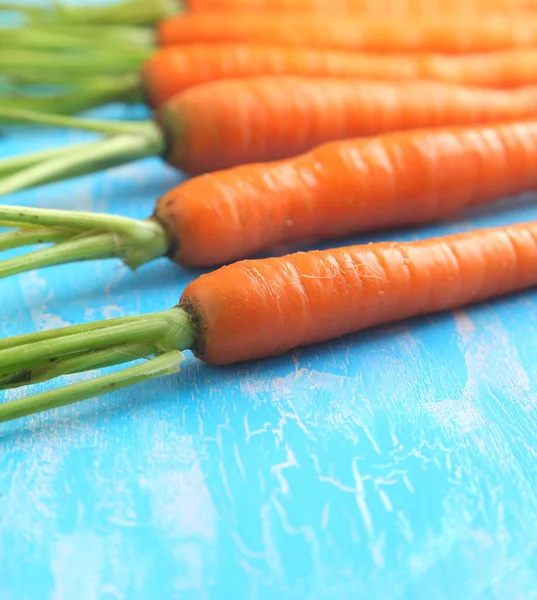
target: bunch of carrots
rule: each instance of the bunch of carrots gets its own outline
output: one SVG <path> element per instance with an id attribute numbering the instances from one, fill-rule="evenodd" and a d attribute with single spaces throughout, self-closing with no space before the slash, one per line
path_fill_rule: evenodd
<path id="1" fill-rule="evenodd" d="M 146 100 L 153 108 L 192 85 L 220 79 L 266 75 L 291 75 L 313 77 L 361 77 L 386 80 L 428 78 L 451 83 L 506 88 L 536 83 L 537 10 L 535 0 L 348 0 L 161 0 L 153 3 L 145 0 L 125 0 L 105 8 L 67 8 L 55 1 L 52 9 L 12 6 L 14 12 L 26 18 L 26 26 L 0 30 L 0 71 L 4 84 L 0 106 L 8 107 L 15 100 L 19 108 L 69 114 L 115 100 L 135 102 Z M 0 11 L 11 8 L 9 3 L 0 4 Z"/>
<path id="2" fill-rule="evenodd" d="M 143 220 L 100 214 L 0 205 L 0 223 L 11 230 L 0 235 L 0 250 L 39 245 L 44 247 L 0 262 L 0 277 L 74 261 L 116 258 L 135 268 L 164 255 L 184 266 L 219 267 L 188 284 L 177 306 L 166 311 L 17 336 L 0 341 L 0 386 L 4 389 L 46 381 L 56 377 L 148 358 L 142 363 L 80 383 L 0 404 L 0 421 L 56 407 L 176 371 L 186 349 L 211 365 L 221 365 L 269 356 L 398 319 L 455 308 L 537 285 L 537 223 L 527 223 L 410 243 L 383 243 L 298 253 L 276 258 L 254 259 L 281 244 L 340 239 L 355 232 L 431 223 L 470 207 L 537 189 L 537 2 L 533 0 L 406 0 L 198 0 L 152 3 L 128 0 L 118 4 L 95 8 L 22 8 L 0 3 L 0 10 L 22 11 L 25 23 L 8 31 L 10 50 L 0 53 L 5 88 L 0 99 L 0 119 L 12 125 L 33 123 L 85 129 L 103 134 L 96 142 L 0 159 L 0 196 L 154 155 L 195 176 L 157 200 L 154 211 Z M 143 98 L 155 110 L 150 121 L 130 122 L 88 119 L 69 115 L 111 100 L 138 101 Z"/>

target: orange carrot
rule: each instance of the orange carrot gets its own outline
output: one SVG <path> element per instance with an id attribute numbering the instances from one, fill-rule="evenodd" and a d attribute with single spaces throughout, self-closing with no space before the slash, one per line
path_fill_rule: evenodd
<path id="1" fill-rule="evenodd" d="M 168 101 L 155 115 L 155 121 L 142 123 L 87 122 L 83 119 L 21 114 L 10 110 L 9 114 L 25 119 L 118 134 L 121 142 L 110 138 L 78 149 L 74 155 L 68 147 L 51 162 L 48 152 L 44 156 L 45 167 L 34 154 L 30 167 L 0 181 L 0 196 L 43 183 L 80 175 L 156 154 L 162 155 L 169 164 L 191 173 L 203 173 L 246 163 L 281 159 L 296 155 L 324 142 L 341 139 L 423 127 L 478 124 L 497 121 L 520 120 L 537 116 L 537 86 L 505 91 L 461 87 L 439 82 L 419 81 L 392 83 L 345 79 L 314 79 L 282 76 L 220 81 L 194 87 Z M 0 161 L 0 171 L 6 168 Z"/>
<path id="2" fill-rule="evenodd" d="M 407 243 L 381 243 L 294 254 L 282 257 L 240 262 L 201 276 L 186 287 L 177 306 L 171 310 L 86 324 L 0 340 L 0 386 L 4 389 L 51 379 L 66 374 L 130 362 L 146 356 L 151 360 L 97 378 L 0 404 L 0 422 L 75 402 L 156 377 L 176 372 L 183 357 L 181 351 L 191 349 L 200 358 L 211 365 L 223 365 L 282 354 L 295 348 L 329 340 L 371 327 L 411 317 L 453 309 L 537 286 L 537 221 Z"/>
<path id="3" fill-rule="evenodd" d="M 419 81 L 393 83 L 356 80 L 316 79 L 293 77 L 262 77 L 242 80 L 225 80 L 191 89 L 170 100 L 156 115 L 157 120 L 168 134 L 169 150 L 166 158 L 169 163 L 190 173 L 201 173 L 246 163 L 274 160 L 296 155 L 327 141 L 423 127 L 473 124 L 506 120 L 520 120 L 537 115 L 537 85 L 508 92 L 456 86 L 437 82 Z"/>
<path id="4" fill-rule="evenodd" d="M 533 12 L 537 11 L 537 2 L 533 0 L 359 0 L 188 0 L 188 9 L 194 12 L 204 12 L 208 11 L 221 12 L 317 12 L 359 14 L 373 14 L 388 15 L 458 13 L 462 14 L 507 13 Z"/>
<path id="5" fill-rule="evenodd" d="M 317 50 L 309 48 L 236 44 L 194 44 L 159 49 L 143 66 L 143 79 L 147 99 L 151 105 L 158 107 L 175 95 L 194 85 L 222 79 L 250 77 L 264 75 L 297 75 L 311 77 L 365 78 L 375 80 L 405 80 L 428 79 L 460 84 L 505 89 L 527 85 L 537 84 L 537 49 L 512 50 L 461 56 L 448 56 L 429 54 L 391 56 Z"/>
<path id="6" fill-rule="evenodd" d="M 441 16 L 399 18 L 326 15 L 234 13 L 207 13 L 203 12 L 165 19 L 158 24 L 157 32 L 159 45 L 172 45 L 197 42 L 215 43 L 226 42 L 243 42 L 319 48 L 355 50 L 384 53 L 405 52 L 436 52 L 450 54 L 490 51 L 537 46 L 537 16 L 481 15 L 475 18 L 445 15 Z"/>
<path id="7" fill-rule="evenodd" d="M 250 257 L 284 244 L 336 238 L 369 230 L 426 223 L 445 218 L 470 206 L 537 189 L 537 125 L 536 121 L 476 127 L 414 130 L 365 139 L 332 142 L 296 158 L 279 162 L 249 165 L 192 179 L 162 196 L 151 219 L 140 221 L 112 216 L 5 206 L 0 206 L 0 220 L 4 223 L 41 225 L 36 234 L 31 229 L 26 244 L 44 243 L 60 239 L 62 244 L 0 262 L 0 278 L 28 270 L 78 260 L 118 257 L 134 268 L 161 256 L 167 256 L 186 266 L 212 266 Z"/>
<path id="8" fill-rule="evenodd" d="M 196 354 L 209 364 L 220 365 L 281 354 L 293 348 L 324 341 L 369 327 L 410 317 L 456 308 L 526 288 L 537 284 L 537 222 L 454 235 L 410 243 L 382 243 L 294 254 L 283 257 L 236 263 L 200 277 L 186 287 L 179 305 L 190 313 L 196 326 Z"/>

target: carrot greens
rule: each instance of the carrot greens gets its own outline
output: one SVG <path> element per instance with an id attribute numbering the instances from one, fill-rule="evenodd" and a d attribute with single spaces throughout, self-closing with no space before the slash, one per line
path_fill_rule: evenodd
<path id="1" fill-rule="evenodd" d="M 104 27 L 78 24 L 70 25 L 50 25 L 0 29 L 0 70 L 3 86 L 0 92 L 0 106 L 16 106 L 24 108 L 61 114 L 75 113 L 113 101 L 136 103 L 143 102 L 141 79 L 139 67 L 151 54 L 154 47 L 153 32 L 144 28 L 124 26 L 114 26 Z"/>
<path id="2" fill-rule="evenodd" d="M 0 117 L 12 122 L 35 123 L 76 128 L 104 134 L 103 139 L 76 145 L 0 160 L 0 196 L 42 184 L 91 173 L 107 168 L 127 163 L 138 159 L 161 154 L 164 150 L 165 143 L 162 133 L 156 124 L 151 121 L 137 122 L 120 122 L 73 118 L 5 108 L 0 107 Z"/>
<path id="3" fill-rule="evenodd" d="M 184 359 L 182 352 L 192 347 L 194 343 L 194 334 L 190 316 L 183 309 L 175 308 L 170 310 L 144 315 L 114 319 L 14 337 L 0 342 L 0 387 L 7 389 L 43 382 L 60 376 L 108 367 L 147 358 L 147 362 L 88 381 L 72 384 L 67 387 L 0 404 L 0 422 L 71 403 L 160 376 L 176 372 L 179 364 Z"/>
<path id="4" fill-rule="evenodd" d="M 66 26 L 77 24 L 88 25 L 155 25 L 160 19 L 180 13 L 182 8 L 180 0 L 123 0 L 109 4 L 86 6 L 77 6 L 58 0 L 52 0 L 45 6 L 23 5 L 19 2 L 9 1 L 0 2 L 0 11 L 11 12 L 22 17 L 30 24 L 53 24 Z"/>
<path id="5" fill-rule="evenodd" d="M 76 261 L 118 257 L 133 270 L 156 258 L 167 254 L 170 244 L 167 233 L 161 224 L 153 219 L 139 220 L 119 216 L 80 212 L 5 206 L 0 206 L 0 225 L 11 227 L 16 225 L 23 226 L 19 230 L 0 234 L 0 250 L 12 249 L 27 245 L 53 243 L 52 246 L 5 260 L 0 262 L 0 278 L 38 268 Z"/>

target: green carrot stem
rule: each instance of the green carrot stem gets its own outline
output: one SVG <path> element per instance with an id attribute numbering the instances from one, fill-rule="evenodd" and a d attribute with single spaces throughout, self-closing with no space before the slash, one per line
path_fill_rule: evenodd
<path id="1" fill-rule="evenodd" d="M 181 6 L 171 0 L 123 0 L 122 2 L 109 5 L 91 6 L 86 7 L 70 6 L 54 1 L 55 7 L 46 8 L 34 6 L 28 6 L 13 2 L 0 2 L 0 10 L 17 12 L 25 16 L 31 24 L 40 23 L 53 23 L 67 25 L 75 23 L 99 25 L 127 24 L 132 25 L 153 25 L 166 16 L 171 16 L 180 12 Z"/>
<path id="2" fill-rule="evenodd" d="M 61 147 L 30 153 L 24 154 L 0 160 L 0 179 L 26 168 L 44 161 L 45 160 L 59 156 L 65 153 L 66 149 L 65 147 Z M 75 144 L 68 147 L 72 153 L 76 153 L 87 145 L 87 143 L 82 144 Z"/>
<path id="3" fill-rule="evenodd" d="M 7 220 L 0 220 L 0 228 L 11 228 L 13 227 L 13 223 Z M 34 228 L 37 226 L 30 224 L 23 224 L 19 226 L 22 228 Z"/>
<path id="4" fill-rule="evenodd" d="M 20 371 L 42 366 L 43 361 L 53 361 L 55 357 L 84 350 L 90 350 L 116 346 L 122 344 L 136 342 L 139 338 L 152 341 L 165 334 L 166 328 L 166 321 L 147 321 L 149 322 L 123 324 L 86 333 L 67 336 L 0 351 L 0 373 L 4 376 L 10 373 L 16 373 Z"/>
<path id="5" fill-rule="evenodd" d="M 146 248 L 140 243 L 131 243 L 127 240 L 118 237 L 112 233 L 104 233 L 61 241 L 50 247 L 2 261 L 0 261 L 0 279 L 32 270 L 47 267 L 74 262 L 113 258 L 121 258 L 130 268 L 135 269 L 159 256 L 163 256 L 165 252 Z"/>
<path id="6" fill-rule="evenodd" d="M 100 90 L 117 90 L 118 95 L 126 88 L 132 91 L 136 90 L 140 96 L 142 87 L 140 73 L 128 71 L 119 73 L 99 72 L 95 73 L 84 70 L 76 74 L 73 70 L 60 68 L 56 71 L 22 67 L 13 69 L 9 72 L 2 73 L 5 84 L 1 92 L 0 98 L 9 98 L 9 94 L 18 94 L 18 98 L 28 101 L 33 98 L 48 97 L 69 91 L 83 91 L 88 92 Z M 17 107 L 18 111 L 22 108 L 17 102 L 3 107 L 5 109 Z M 52 110 L 49 114 L 59 115 L 57 110 Z"/>
<path id="7" fill-rule="evenodd" d="M 152 223 L 143 222 L 127 217 L 98 213 L 50 209 L 41 209 L 32 207 L 0 205 L 0 219 L 7 222 L 56 227 L 60 226 L 89 231 L 96 230 L 113 232 L 131 237 L 133 239 L 137 238 L 146 243 L 153 234 Z"/>
<path id="8" fill-rule="evenodd" d="M 92 380 L 9 402 L 0 405 L 0 421 L 5 421 L 81 400 L 136 383 L 145 379 L 175 372 L 178 364 L 183 358 L 182 351 L 192 348 L 195 343 L 195 330 L 189 314 L 181 308 L 177 307 L 170 310 L 133 317 L 125 317 L 10 338 L 2 340 L 0 354 L 0 384 L 9 387 L 45 381 L 64 374 L 84 371 L 129 362 L 138 358 L 156 356 L 147 362 Z"/>
<path id="9" fill-rule="evenodd" d="M 8 108 L 2 107 L 0 110 L 0 118 L 4 117 L 12 120 L 12 122 L 44 125 L 64 128 L 84 130 L 111 135 L 116 134 L 134 134 L 152 136 L 159 132 L 152 121 L 136 122 L 130 122 L 99 120 L 64 116 L 53 114 L 36 113 L 31 111 L 20 110 L 15 108 Z"/>
<path id="10" fill-rule="evenodd" d="M 195 345 L 195 331 L 189 314 L 181 308 L 177 307 L 170 310 L 133 317 L 126 317 L 11 338 L 2 341 L 0 353 L 0 384 L 9 387 L 40 382 L 68 373 L 79 372 L 132 361 L 142 357 L 167 356 L 173 353 L 176 358 L 182 356 L 181 352 Z M 76 401 L 104 392 L 108 387 L 110 375 L 82 384 L 76 384 L 63 389 L 36 395 L 21 401 L 8 402 L 0 406 L 1 420 L 46 409 L 37 406 L 53 407 L 47 404 L 50 398 L 72 398 Z M 112 375 L 121 388 L 136 382 L 130 376 L 139 365 Z M 77 390 L 86 390 L 87 396 L 80 395 Z M 150 361 L 144 364 L 158 365 L 163 363 Z M 31 411 L 19 413 L 19 407 Z M 107 382 L 103 387 L 98 383 Z M 39 401 L 46 397 L 44 404 Z"/>
<path id="11" fill-rule="evenodd" d="M 20 101 L 30 104 L 35 99 L 61 97 L 68 92 L 89 92 L 105 89 L 118 89 L 118 93 L 122 92 L 124 88 L 135 89 L 141 95 L 140 78 L 138 74 L 117 75 L 108 73 L 95 75 L 84 71 L 78 74 L 61 69 L 57 72 L 46 72 L 31 68 L 33 69 L 16 69 L 8 75 L 4 73 L 4 85 L 0 92 L 0 97 L 3 101 L 2 109 L 13 109 L 14 105 L 19 110 L 25 110 L 24 105 L 21 107 Z M 48 114 L 58 115 L 58 110 L 49 110 Z M 16 102 L 8 102 L 15 97 Z"/>
<path id="12" fill-rule="evenodd" d="M 21 346 L 40 341 L 45 341 L 76 334 L 81 334 L 122 324 L 139 321 L 140 315 L 135 316 L 121 317 L 86 323 L 54 329 L 47 330 L 0 339 L 0 350 L 10 349 Z"/>
<path id="13" fill-rule="evenodd" d="M 179 370 L 178 366 L 185 356 L 179 351 L 170 351 L 141 364 L 130 367 L 108 375 L 62 388 L 41 393 L 18 400 L 10 401 L 0 404 L 0 423 L 74 403 L 93 397 L 158 377 L 174 373 Z"/>
<path id="14" fill-rule="evenodd" d="M 158 127 L 154 126 L 141 135 L 131 134 L 119 135 L 99 141 L 88 143 L 85 148 L 72 155 L 67 148 L 65 153 L 21 171 L 0 180 L 0 197 L 11 193 L 39 185 L 91 173 L 123 164 L 149 156 L 160 155 L 164 150 L 164 139 Z"/>
<path id="15" fill-rule="evenodd" d="M 94 46 L 97 39 L 106 44 L 106 52 L 123 52 L 127 51 L 140 52 L 142 48 L 154 46 L 154 35 L 152 31 L 144 28 L 110 26 L 104 27 L 86 27 L 72 24 L 67 27 L 49 26 L 29 26 L 4 30 L 0 39 L 0 46 L 9 49 L 25 50 L 58 51 L 65 50 L 71 52 L 83 50 L 91 52 L 99 52 L 99 47 Z"/>
<path id="16" fill-rule="evenodd" d="M 39 111 L 69 114 L 113 101 L 140 101 L 142 97 L 140 66 L 153 52 L 154 44 L 147 31 L 130 28 L 114 28 L 114 32 L 102 27 L 69 27 L 41 30 L 35 28 L 8 30 L 3 36 L 0 29 L 0 74 L 5 81 L 19 87 L 18 94 L 28 108 L 34 108 Z M 57 91 L 71 94 L 57 105 L 47 100 L 47 91 L 20 88 L 21 84 L 50 84 L 63 87 Z M 0 116 L 0 122 L 14 121 L 6 114 Z M 117 31 L 120 41 L 113 41 Z M 6 95 L 0 91 L 0 98 Z"/>
<path id="17" fill-rule="evenodd" d="M 58 230 L 58 225 L 70 229 L 70 233 L 53 246 L 9 259 L 0 262 L 0 278 L 39 268 L 72 262 L 116 257 L 122 259 L 130 268 L 135 269 L 145 263 L 167 254 L 170 244 L 167 232 L 159 222 L 153 219 L 139 220 L 111 215 L 20 207 L 0 206 L 0 217 L 3 221 L 11 224 L 18 223 L 25 225 L 49 225 L 52 237 Z M 20 233 L 25 233 L 29 244 L 40 236 L 32 231 L 23 229 Z M 7 237 L 7 243 L 13 243 L 13 238 Z M 26 245 L 20 242 L 19 246 Z"/>
<path id="18" fill-rule="evenodd" d="M 132 104 L 143 103 L 142 93 L 137 78 L 117 82 L 91 81 L 84 83 L 71 83 L 63 93 L 49 94 L 34 94 L 28 95 L 23 91 L 21 91 L 6 95 L 0 92 L 0 111 L 14 105 L 25 110 L 36 112 L 49 113 L 53 111 L 60 115 L 69 115 L 74 114 L 116 101 Z M 0 124 L 16 123 L 16 120 L 0 116 Z M 4 173 L 0 172 L 0 178 Z"/>
<path id="19" fill-rule="evenodd" d="M 23 386 L 42 382 L 65 375 L 108 367 L 148 357 L 156 354 L 155 344 L 145 344 L 127 344 L 113 348 L 108 348 L 77 353 L 59 359 L 52 362 L 48 361 L 42 366 L 20 371 L 9 375 L 0 381 L 1 389 L 11 389 Z"/>
<path id="20" fill-rule="evenodd" d="M 75 332 L 65 335 L 6 348 L 0 351 L 0 375 L 4 377 L 10 374 L 42 366 L 44 362 L 57 360 L 64 356 L 77 352 L 113 348 L 127 344 L 136 343 L 153 344 L 156 353 L 175 349 L 184 350 L 190 347 L 193 342 L 193 334 L 189 316 L 181 309 L 172 309 L 167 311 L 139 316 L 136 320 L 130 319 L 124 322 L 119 319 L 117 324 L 107 326 L 91 331 Z"/>
<path id="21" fill-rule="evenodd" d="M 134 50 L 127 52 L 99 52 L 95 51 L 89 54 L 71 53 L 64 53 L 22 50 L 2 50 L 0 57 L 0 71 L 3 76 L 15 76 L 20 73 L 41 74 L 49 77 L 55 74 L 63 74 L 64 78 L 83 75 L 87 77 L 91 75 L 98 76 L 110 75 L 119 76 L 138 72 L 140 65 L 150 54 L 152 50 Z"/>
<path id="22" fill-rule="evenodd" d="M 60 376 L 85 372 L 91 370 L 99 369 L 147 358 L 155 353 L 155 343 L 142 343 L 140 344 L 128 344 L 100 350 L 94 350 L 71 357 L 63 358 L 52 367 L 32 378 L 32 384 L 56 378 Z"/>
<path id="23" fill-rule="evenodd" d="M 63 36 L 69 35 L 70 36 L 83 37 L 87 39 L 106 41 L 107 45 L 117 43 L 125 44 L 129 48 L 149 47 L 155 43 L 154 29 L 143 25 L 137 25 L 125 23 L 109 24 L 104 27 L 97 27 L 91 23 L 83 23 L 69 24 L 67 28 L 64 23 L 58 23 L 50 22 L 44 25 L 40 24 L 36 27 L 18 29 L 22 37 L 26 37 L 31 36 L 34 31 L 45 31 L 51 34 L 57 33 Z"/>
<path id="24" fill-rule="evenodd" d="M 27 228 L 0 234 L 0 251 L 17 248 L 29 245 L 51 243 L 62 241 L 73 235 L 72 231 L 53 228 Z"/>
<path id="25" fill-rule="evenodd" d="M 93 260 L 118 256 L 119 251 L 116 247 L 116 241 L 113 234 L 103 234 L 79 240 L 60 242 L 51 247 L 0 262 L 0 278 L 3 278 L 35 269 L 52 266 L 68 262 Z"/>

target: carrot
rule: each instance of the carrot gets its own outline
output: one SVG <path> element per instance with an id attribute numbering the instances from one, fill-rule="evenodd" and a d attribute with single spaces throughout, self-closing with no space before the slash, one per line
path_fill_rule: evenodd
<path id="1" fill-rule="evenodd" d="M 450 54 L 491 51 L 514 48 L 533 47 L 537 45 L 537 18 L 533 16 L 482 15 L 478 17 L 442 16 L 396 18 L 387 17 L 331 16 L 324 15 L 233 13 L 192 13 L 162 20 L 157 27 L 158 42 L 162 45 L 171 45 L 198 42 L 216 43 L 227 42 L 269 43 L 290 46 L 308 46 L 316 48 L 355 50 L 384 53 L 405 52 L 436 52 Z"/>
<path id="2" fill-rule="evenodd" d="M 294 77 L 267 77 L 214 82 L 192 88 L 170 100 L 155 116 L 155 120 L 141 123 L 105 122 L 5 111 L 6 115 L 32 122 L 70 126 L 115 134 L 99 142 L 90 143 L 73 153 L 69 147 L 51 159 L 48 153 L 32 155 L 31 167 L 22 156 L 15 160 L 24 162 L 24 167 L 0 181 L 0 196 L 39 184 L 92 172 L 147 156 L 162 155 L 169 164 L 191 173 L 202 173 L 246 163 L 282 159 L 308 150 L 320 143 L 357 136 L 367 136 L 384 132 L 430 126 L 475 124 L 503 120 L 518 120 L 537 116 L 537 86 L 508 91 L 477 89 L 426 81 L 386 83 L 357 80 L 313 79 Z M 0 162 L 0 174 L 11 165 L 13 158 Z"/>
<path id="3" fill-rule="evenodd" d="M 537 115 L 537 85 L 507 92 L 457 86 L 435 82 L 421 81 L 391 83 L 356 80 L 314 79 L 295 77 L 262 77 L 254 79 L 228 80 L 190 90 L 172 100 L 156 116 L 163 130 L 175 133 L 167 157 L 170 164 L 192 173 L 206 172 L 246 163 L 281 159 L 304 152 L 324 142 L 358 136 L 367 136 L 393 131 L 447 125 L 463 125 L 505 120 L 520 120 Z"/>
<path id="4" fill-rule="evenodd" d="M 533 223 L 466 233 L 411 243 L 382 243 L 289 255 L 285 257 L 239 262 L 202 276 L 187 286 L 180 303 L 196 325 L 194 349 L 197 355 L 209 364 L 222 365 L 280 354 L 294 348 L 328 340 L 373 326 L 418 315 L 456 308 L 537 284 L 537 223 Z"/>
<path id="5" fill-rule="evenodd" d="M 189 0 L 189 11 L 196 12 L 216 11 L 221 12 L 299 12 L 312 13 L 321 12 L 359 14 L 403 15 L 408 14 L 471 13 L 478 14 L 499 12 L 503 13 L 536 12 L 537 6 L 535 0 L 432 0 L 280 0 Z"/>
<path id="6" fill-rule="evenodd" d="M 329 340 L 371 327 L 411 317 L 454 309 L 532 287 L 537 284 L 537 222 L 470 232 L 408 243 L 381 243 L 293 254 L 282 257 L 236 263 L 200 277 L 186 287 L 177 308 L 147 315 L 121 318 L 9 338 L 0 342 L 0 384 L 4 389 L 51 379 L 62 375 L 135 360 L 141 357 L 155 357 L 145 363 L 108 375 L 0 405 L 0 421 L 5 421 L 73 402 L 176 371 L 184 350 L 191 349 L 202 360 L 213 365 L 223 365 L 282 354 L 294 348 Z"/>
<path id="7" fill-rule="evenodd" d="M 513 88 L 537 83 L 537 48 L 460 56 L 447 56 L 428 54 L 391 56 L 276 46 L 233 44 L 193 44 L 160 49 L 145 63 L 142 72 L 146 98 L 152 106 L 158 107 L 176 94 L 194 85 L 222 79 L 270 75 L 293 75 L 314 77 L 365 78 L 373 80 L 403 80 L 428 79 L 457 84 L 496 88 Z"/>
<path id="8" fill-rule="evenodd" d="M 388 134 L 372 138 L 331 142 L 295 158 L 274 163 L 247 165 L 189 180 L 163 196 L 151 218 L 141 221 L 110 215 L 32 209 L 21 207 L 0 207 L 0 219 L 4 224 L 34 226 L 0 236 L 0 249 L 39 243 L 58 242 L 54 246 L 0 262 L 0 278 L 32 269 L 80 260 L 119 257 L 133 269 L 158 257 L 169 256 L 179 264 L 198 267 L 218 265 L 249 257 L 283 244 L 332 239 L 370 230 L 427 223 L 446 218 L 471 206 L 537 189 L 537 125 L 536 121 L 476 127 L 421 130 Z"/>
<path id="9" fill-rule="evenodd" d="M 89 173 L 152 155 L 161 155 L 170 165 L 191 173 L 201 173 L 252 162 L 261 162 L 287 158 L 306 151 L 323 142 L 426 126 L 463 125 L 537 117 L 537 86 L 508 91 L 477 89 L 425 81 L 387 83 L 329 79 L 323 80 L 292 77 L 268 77 L 215 82 L 195 87 L 173 98 L 155 116 L 154 121 L 138 123 L 105 122 L 20 112 L 9 110 L 3 114 L 25 121 L 88 129 L 113 135 L 78 148 L 76 153 L 67 147 L 50 158 L 50 151 L 30 155 L 31 160 L 23 156 L 0 161 L 0 172 L 10 173 L 0 181 L 0 196 L 40 184 Z"/>

